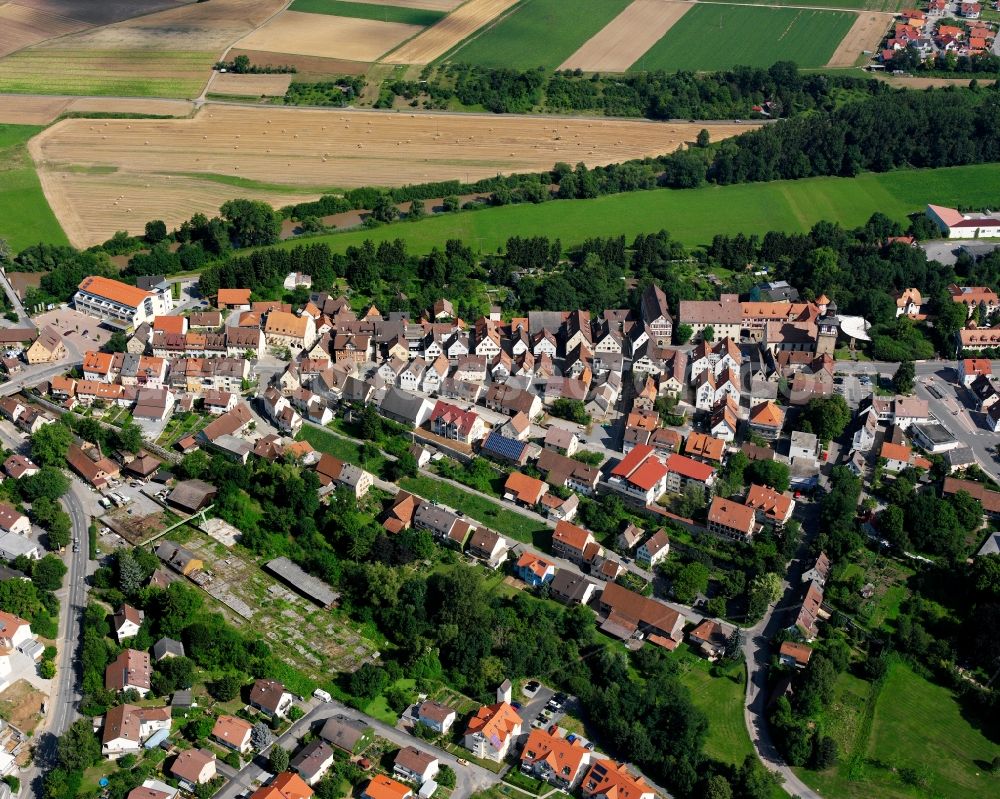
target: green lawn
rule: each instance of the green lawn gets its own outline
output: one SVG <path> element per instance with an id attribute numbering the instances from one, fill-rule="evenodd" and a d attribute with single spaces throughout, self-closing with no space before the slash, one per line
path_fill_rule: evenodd
<path id="1" fill-rule="evenodd" d="M 686 656 L 679 659 L 683 673 L 681 679 L 691 692 L 693 703 L 705 713 L 709 721 L 708 734 L 704 748 L 705 755 L 731 765 L 739 765 L 753 750 L 745 724 L 743 708 L 745 703 L 745 676 L 742 667 L 731 668 L 724 676 L 711 677 L 710 663 L 686 649 L 686 644 L 683 649 Z"/>
<path id="2" fill-rule="evenodd" d="M 304 424 L 298 437 L 309 442 L 318 451 L 329 454 L 344 461 L 358 465 L 375 474 L 380 474 L 385 460 L 381 454 L 363 461 L 361 457 L 359 445 L 332 433 L 309 424 Z"/>
<path id="3" fill-rule="evenodd" d="M 42 242 L 66 244 L 67 240 L 42 191 L 39 180 L 26 147 L 26 141 L 43 129 L 37 126 L 21 125 L 0 125 L 0 238 L 6 239 L 12 250 L 16 252 L 28 246 Z"/>
<path id="4" fill-rule="evenodd" d="M 817 67 L 825 65 L 841 40 L 855 21 L 856 15 L 850 12 L 708 4 L 698 4 L 684 15 L 676 24 L 632 66 L 637 70 L 719 70 L 741 65 L 766 67 L 779 60 L 790 60 L 802 67 Z"/>
<path id="5" fill-rule="evenodd" d="M 500 506 L 499 504 L 465 491 L 449 483 L 445 483 L 425 476 L 419 476 L 414 478 L 403 478 L 398 482 L 401 487 L 428 500 L 436 501 L 460 511 L 500 533 L 520 541 L 547 548 L 551 543 L 551 530 L 541 522 L 536 522 L 520 514 Z"/>
<path id="6" fill-rule="evenodd" d="M 409 8 L 369 3 L 349 2 L 345 0 L 295 0 L 288 9 L 292 11 L 317 13 L 345 17 L 358 18 L 423 26 L 433 25 L 445 16 L 445 12 L 414 8 Z"/>
<path id="7" fill-rule="evenodd" d="M 530 69 L 541 66 L 553 70 L 630 4 L 630 0 L 524 0 L 514 11 L 479 35 L 472 35 L 445 57 L 449 61 L 501 68 Z"/>
<path id="8" fill-rule="evenodd" d="M 877 701 L 871 733 L 864 751 L 865 763 L 852 770 L 847 764 L 868 700 L 868 683 L 844 674 L 838 679 L 835 702 L 824 718 L 824 730 L 838 741 L 842 759 L 837 766 L 823 773 L 796 769 L 805 781 L 823 795 L 845 799 L 932 797 L 947 799 L 995 795 L 1000 791 L 1000 777 L 987 773 L 986 766 L 1000 750 L 996 737 L 990 741 L 978 724 L 973 724 L 962 715 L 962 709 L 950 691 L 917 675 L 904 663 L 893 665 Z M 923 785 L 917 787 L 905 784 L 900 775 L 902 769 L 914 769 Z"/>
<path id="9" fill-rule="evenodd" d="M 882 174 L 866 173 L 854 178 L 820 178 L 684 190 L 657 190 L 611 195 L 590 200 L 554 201 L 536 205 L 516 205 L 430 217 L 423 220 L 313 237 L 310 242 L 326 241 L 336 253 L 369 239 L 377 243 L 401 238 L 413 252 L 427 253 L 434 247 L 443 248 L 448 239 L 462 239 L 482 252 L 495 252 L 511 235 L 559 237 L 564 245 L 574 245 L 590 237 L 624 235 L 628 238 L 666 228 L 674 237 L 690 247 L 709 243 L 715 233 L 763 234 L 768 231 L 805 232 L 820 219 L 851 227 L 863 224 L 876 210 L 904 223 L 906 214 L 921 210 L 928 202 L 946 205 L 995 206 L 1000 198 L 1000 163 L 933 170 L 903 170 Z M 281 246 L 292 247 L 300 243 L 292 239 Z"/>
<path id="10" fill-rule="evenodd" d="M 370 716 L 391 726 L 395 725 L 399 718 L 399 714 L 396 713 L 389 707 L 384 695 L 379 695 L 366 705 L 363 712 Z M 393 683 L 391 687 L 396 687 L 413 692 L 416 683 L 414 679 L 406 678 L 402 678 Z"/>

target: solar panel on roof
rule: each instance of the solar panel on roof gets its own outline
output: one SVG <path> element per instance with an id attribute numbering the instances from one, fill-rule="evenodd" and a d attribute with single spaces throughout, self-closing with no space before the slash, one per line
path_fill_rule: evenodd
<path id="1" fill-rule="evenodd" d="M 523 450 L 526 445 L 521 441 L 503 436 L 499 433 L 494 431 L 490 433 L 484 445 L 484 449 L 489 452 L 494 453 L 503 457 L 517 460 L 520 456 Z"/>

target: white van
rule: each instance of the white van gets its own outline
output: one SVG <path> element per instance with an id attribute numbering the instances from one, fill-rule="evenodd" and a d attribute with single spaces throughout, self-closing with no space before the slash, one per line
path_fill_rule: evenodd
<path id="1" fill-rule="evenodd" d="M 313 693 L 313 697 L 327 703 L 332 702 L 332 697 L 329 693 L 322 689 L 316 688 Z"/>

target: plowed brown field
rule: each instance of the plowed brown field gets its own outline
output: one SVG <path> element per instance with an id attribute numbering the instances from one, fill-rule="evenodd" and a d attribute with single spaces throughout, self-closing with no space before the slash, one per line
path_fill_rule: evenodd
<path id="1" fill-rule="evenodd" d="M 104 240 L 117 229 L 140 231 L 147 219 L 160 218 L 173 226 L 197 211 L 214 213 L 223 199 L 252 195 L 282 205 L 319 193 L 322 187 L 385 186 L 450 179 L 473 180 L 494 175 L 548 169 L 558 161 L 598 165 L 669 152 L 692 140 L 705 125 L 634 121 L 480 115 L 442 115 L 266 108 L 234 108 L 209 104 L 190 120 L 63 120 L 28 143 L 50 204 L 73 243 L 86 244 Z M 713 142 L 756 125 L 707 125 Z"/>

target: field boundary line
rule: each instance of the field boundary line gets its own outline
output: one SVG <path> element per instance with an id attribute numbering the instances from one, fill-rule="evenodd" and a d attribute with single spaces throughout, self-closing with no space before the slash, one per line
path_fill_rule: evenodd
<path id="1" fill-rule="evenodd" d="M 285 4 L 264 20 L 257 26 L 248 32 L 243 34 L 228 46 L 218 58 L 217 61 L 224 61 L 229 52 L 243 39 L 252 34 L 269 23 L 274 18 L 288 9 L 295 0 L 286 0 Z M 196 109 L 205 102 L 205 98 L 209 88 L 216 74 L 213 63 L 211 73 L 200 94 L 195 98 L 193 98 Z"/>
<path id="2" fill-rule="evenodd" d="M 513 15 L 534 0 L 521 0 L 512 6 L 506 11 L 502 13 L 468 37 L 459 42 L 452 48 L 431 62 L 428 66 L 433 66 L 442 63 L 457 53 L 468 44 L 474 41 Z"/>
<path id="3" fill-rule="evenodd" d="M 792 9 L 823 11 L 837 11 L 851 13 L 859 15 L 866 14 L 882 15 L 893 19 L 899 14 L 891 12 L 817 5 L 759 5 L 743 2 L 732 2 L 728 0 L 687 0 L 693 4 L 737 6 L 745 8 L 752 8 L 769 10 Z"/>

